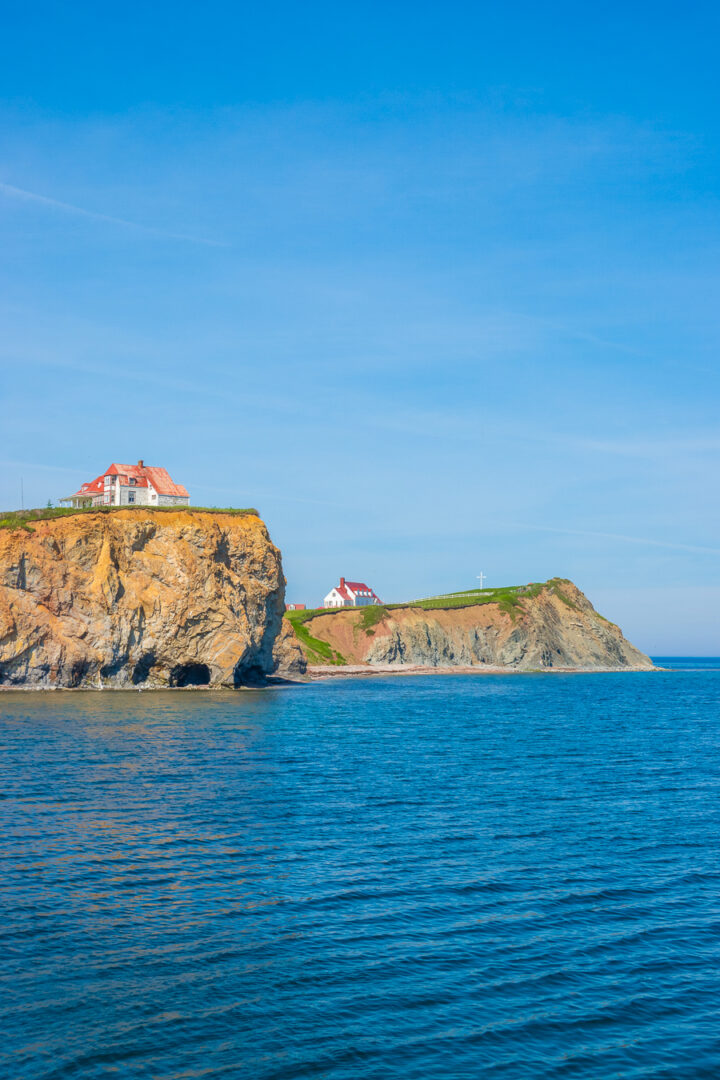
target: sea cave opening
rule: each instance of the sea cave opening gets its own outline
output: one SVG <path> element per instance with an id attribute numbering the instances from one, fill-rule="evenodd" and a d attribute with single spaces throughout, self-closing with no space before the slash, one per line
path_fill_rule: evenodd
<path id="1" fill-rule="evenodd" d="M 171 669 L 169 679 L 170 686 L 175 687 L 198 686 L 209 685 L 211 678 L 211 673 L 209 668 L 206 664 L 200 663 L 185 663 L 187 664 L 177 665 Z"/>

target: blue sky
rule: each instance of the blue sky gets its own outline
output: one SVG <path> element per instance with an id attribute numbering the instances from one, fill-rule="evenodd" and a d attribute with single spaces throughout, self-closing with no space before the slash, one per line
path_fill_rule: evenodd
<path id="1" fill-rule="evenodd" d="M 22 478 L 27 506 L 59 498 L 116 460 L 162 463 L 200 505 L 257 505 L 284 553 L 289 598 L 315 604 L 340 575 L 368 580 L 387 601 L 471 586 L 482 569 L 493 585 L 569 576 L 641 647 L 654 653 L 720 653 L 718 272 L 720 128 L 716 48 L 720 17 L 714 5 L 611 4 L 593 11 L 566 4 L 291 5 L 13 5 L 7 9 L 0 49 L 0 349 L 2 408 L 0 507 L 18 506 Z"/>

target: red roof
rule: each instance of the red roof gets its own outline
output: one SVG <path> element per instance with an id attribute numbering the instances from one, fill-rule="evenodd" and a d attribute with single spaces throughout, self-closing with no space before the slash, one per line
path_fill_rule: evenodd
<path id="1" fill-rule="evenodd" d="M 103 478 L 103 474 L 91 482 L 82 485 L 78 492 L 75 493 L 76 495 L 102 493 L 104 489 Z"/>
<path id="2" fill-rule="evenodd" d="M 169 474 L 164 468 L 149 466 L 144 468 L 145 474 L 156 491 L 160 494 L 188 497 L 188 492 L 184 485 L 174 483 Z"/>
<path id="3" fill-rule="evenodd" d="M 380 600 L 371 588 L 367 584 L 359 582 L 350 582 L 342 578 L 340 584 L 334 588 L 346 603 L 352 603 L 352 598 L 348 590 L 355 594 L 361 593 L 369 594 L 375 602 L 380 603 Z"/>
<path id="4" fill-rule="evenodd" d="M 159 494 L 184 497 L 188 497 L 187 489 L 182 485 L 174 483 L 166 470 L 161 467 L 113 463 L 106 471 L 90 483 L 82 485 L 76 495 L 101 493 L 105 490 L 104 477 L 108 475 L 116 475 L 120 477 L 119 482 L 121 486 L 130 486 L 129 481 L 134 480 L 133 487 L 148 487 L 148 481 Z"/>

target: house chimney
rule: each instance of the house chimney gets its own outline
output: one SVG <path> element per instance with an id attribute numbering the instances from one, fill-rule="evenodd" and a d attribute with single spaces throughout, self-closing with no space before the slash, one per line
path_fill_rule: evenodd
<path id="1" fill-rule="evenodd" d="M 342 577 L 340 579 L 340 588 L 344 588 L 345 584 L 345 579 L 346 578 Z"/>
<path id="2" fill-rule="evenodd" d="M 138 467 L 140 468 L 144 468 L 144 463 L 143 459 L 139 459 L 141 460 L 138 460 Z"/>

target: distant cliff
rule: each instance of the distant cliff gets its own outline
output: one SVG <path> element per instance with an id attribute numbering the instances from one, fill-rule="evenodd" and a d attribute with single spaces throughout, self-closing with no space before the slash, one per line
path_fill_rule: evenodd
<path id="1" fill-rule="evenodd" d="M 236 686 L 260 682 L 277 664 L 272 651 L 283 622 L 284 584 L 280 554 L 256 512 L 240 512 L 135 509 L 87 512 L 0 529 L 0 686 L 49 687 L 93 687 Z"/>
<path id="2" fill-rule="evenodd" d="M 599 615 L 581 591 L 568 580 L 554 579 L 547 583 L 454 597 L 425 604 L 385 608 L 343 609 L 326 613 L 301 613 L 292 620 L 301 646 L 310 664 L 348 664 L 444 667 L 501 667 L 516 670 L 555 669 L 588 669 L 593 670 L 652 669 L 653 662 L 625 639 L 620 629 Z"/>

